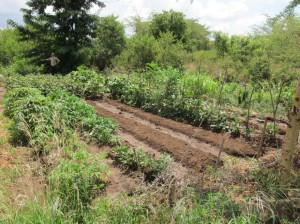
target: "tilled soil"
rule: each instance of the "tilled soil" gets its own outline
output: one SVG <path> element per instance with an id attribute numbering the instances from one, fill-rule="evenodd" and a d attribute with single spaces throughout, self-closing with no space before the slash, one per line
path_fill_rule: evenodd
<path id="1" fill-rule="evenodd" d="M 118 101 L 106 99 L 100 102 L 104 105 L 110 105 L 122 111 L 120 112 L 128 112 L 141 119 L 152 123 L 156 125 L 164 127 L 170 129 L 178 134 L 182 134 L 186 136 L 190 139 L 189 142 L 197 140 L 197 141 L 208 145 L 215 146 L 216 150 L 209 151 L 209 153 L 216 155 L 216 151 L 218 151 L 221 145 L 223 139 L 225 140 L 224 144 L 224 148 L 227 154 L 230 154 L 235 156 L 250 157 L 254 157 L 259 153 L 256 146 L 247 141 L 243 138 L 233 138 L 227 133 L 217 133 L 187 124 L 164 118 L 154 114 L 148 113 L 136 108 L 125 105 Z M 202 151 L 205 147 L 201 147 Z"/>
<path id="2" fill-rule="evenodd" d="M 208 166 L 212 166 L 215 164 L 217 155 L 219 149 L 215 146 L 201 141 L 182 132 L 179 132 L 174 129 L 172 129 L 162 123 L 154 122 L 150 119 L 145 119 L 137 114 L 129 111 L 130 107 L 125 111 L 122 107 L 122 110 L 115 105 L 117 102 L 109 100 L 103 100 L 101 101 L 88 101 L 88 103 L 94 107 L 99 115 L 110 117 L 117 121 L 121 125 L 123 135 L 127 134 L 128 140 L 131 144 L 132 138 L 142 143 L 153 150 L 156 151 L 169 153 L 175 160 L 185 166 L 198 172 L 203 170 Z M 144 115 L 157 117 L 163 120 L 168 120 L 151 114 L 146 113 L 135 108 L 135 110 Z"/>

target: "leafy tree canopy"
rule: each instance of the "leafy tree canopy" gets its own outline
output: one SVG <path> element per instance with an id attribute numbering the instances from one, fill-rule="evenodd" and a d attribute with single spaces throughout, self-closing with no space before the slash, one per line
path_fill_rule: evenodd
<path id="1" fill-rule="evenodd" d="M 128 21 L 129 26 L 132 27 L 135 34 L 136 35 L 149 35 L 150 31 L 150 21 L 142 21 L 142 19 L 141 17 L 137 15 L 138 16 L 132 16 Z"/>
<path id="2" fill-rule="evenodd" d="M 81 64 L 84 58 L 82 54 L 82 48 L 87 47 L 91 45 L 91 38 L 95 35 L 97 16 L 89 13 L 89 10 L 95 5 L 100 7 L 104 7 L 104 3 L 98 0 L 30 0 L 26 3 L 28 7 L 22 9 L 25 25 L 23 26 L 19 25 L 12 21 L 9 21 L 9 24 L 18 29 L 22 40 L 31 40 L 35 43 L 26 56 L 34 57 L 36 62 L 42 58 L 48 57 L 52 51 L 57 53 L 61 59 L 65 72 L 69 71 Z"/>
<path id="3" fill-rule="evenodd" d="M 182 13 L 171 10 L 169 11 L 163 11 L 163 13 L 158 13 L 153 15 L 153 18 L 150 25 L 150 31 L 154 37 L 158 39 L 160 37 L 160 33 L 164 33 L 169 32 L 174 36 L 176 40 L 178 40 L 182 41 L 184 38 L 186 33 L 187 27 L 184 14 Z"/>
<path id="4" fill-rule="evenodd" d="M 96 32 L 96 37 L 93 41 L 93 63 L 101 70 L 111 65 L 111 62 L 114 57 L 120 54 L 125 46 L 125 29 L 123 24 L 117 21 L 117 17 L 113 16 L 109 16 L 105 17 L 99 18 L 98 24 Z"/>
<path id="5" fill-rule="evenodd" d="M 196 50 L 207 50 L 208 48 L 209 43 L 209 39 L 208 37 L 210 33 L 207 27 L 203 25 L 198 23 L 197 20 L 193 19 L 186 19 L 187 29 L 186 37 L 187 45 L 187 49 L 191 51 Z"/>

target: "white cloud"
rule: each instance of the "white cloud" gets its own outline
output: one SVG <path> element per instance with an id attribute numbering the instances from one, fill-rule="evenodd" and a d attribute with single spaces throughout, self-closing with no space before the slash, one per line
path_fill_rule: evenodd
<path id="1" fill-rule="evenodd" d="M 242 15 L 249 10 L 249 8 L 245 2 L 239 1 L 232 1 L 225 3 L 222 1 L 210 0 L 207 5 L 206 8 L 205 13 L 206 11 L 205 16 L 214 20 L 226 20 L 230 19 L 235 18 Z"/>
<path id="2" fill-rule="evenodd" d="M 104 16 L 113 14 L 120 17 L 118 18 L 124 22 L 132 16 L 138 15 L 145 19 L 147 19 L 154 12 L 160 12 L 171 9 L 183 12 L 187 18 L 193 18 L 204 24 L 213 30 L 218 30 L 232 34 L 246 34 L 251 30 L 251 26 L 262 23 L 266 19 L 263 15 L 267 14 L 272 16 L 283 10 L 290 0 L 209 0 L 194 0 L 192 4 L 189 0 L 103 0 L 107 6 L 101 10 L 95 8 L 91 11 L 98 12 L 100 16 Z M 25 0 L 1 0 L 0 17 L 0 28 L 4 23 L 5 18 L 5 22 L 9 16 L 13 17 L 14 19 L 19 18 L 21 21 L 22 15 L 19 9 L 25 7 Z"/>
<path id="3" fill-rule="evenodd" d="M 11 14 L 20 13 L 20 9 L 25 7 L 25 5 L 26 1 L 22 0 L 1 0 L 0 14 Z"/>

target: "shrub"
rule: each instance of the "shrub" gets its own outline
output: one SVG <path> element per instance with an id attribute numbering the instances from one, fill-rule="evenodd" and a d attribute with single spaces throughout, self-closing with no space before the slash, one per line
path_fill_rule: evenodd
<path id="1" fill-rule="evenodd" d="M 115 147 L 114 152 L 117 156 L 117 160 L 123 165 L 131 169 L 136 170 L 141 169 L 140 171 L 146 174 L 146 180 L 152 180 L 161 172 L 166 170 L 170 161 L 171 161 L 170 157 L 166 154 L 165 154 L 157 159 L 154 158 L 154 156 L 150 155 L 142 150 L 143 149 L 135 149 L 127 147 L 128 146 L 120 145 L 122 146 Z"/>
<path id="2" fill-rule="evenodd" d="M 6 107 L 5 113 L 9 115 L 13 120 L 14 122 L 11 129 L 14 141 L 27 144 L 34 146 L 37 151 L 48 151 L 49 149 L 45 147 L 54 136 L 59 134 L 62 130 L 60 130 L 62 126 L 73 129 L 77 129 L 91 140 L 98 142 L 96 143 L 106 144 L 118 142 L 116 136 L 114 136 L 114 132 L 118 125 L 111 119 L 98 116 L 93 108 L 81 99 L 73 95 L 61 90 L 57 90 L 53 92 L 49 93 L 48 97 L 43 96 L 37 89 L 22 87 L 24 88 L 16 88 L 8 92 L 5 99 Z"/>
<path id="3" fill-rule="evenodd" d="M 8 92 L 5 96 L 4 101 L 5 107 L 4 114 L 9 117 L 12 118 L 13 118 L 18 110 L 19 106 L 21 106 L 25 99 L 27 99 L 31 97 L 40 96 L 41 96 L 41 92 L 37 89 L 36 88 L 24 87 L 19 87 L 21 88 L 16 88 Z"/>
<path id="4" fill-rule="evenodd" d="M 61 161 L 59 165 L 52 170 L 49 177 L 50 187 L 54 196 L 58 198 L 60 202 L 61 210 L 73 218 L 75 222 L 82 222 L 83 216 L 85 212 L 95 196 L 104 188 L 108 175 L 108 167 L 103 161 L 104 155 L 101 157 L 96 157 L 91 155 L 84 149 L 79 149 L 75 152 L 69 152 L 68 155 L 71 159 L 65 159 Z"/>
<path id="5" fill-rule="evenodd" d="M 102 96 L 105 89 L 104 86 L 104 77 L 95 71 L 93 70 L 88 69 L 83 66 L 79 66 L 81 67 L 78 67 L 77 71 L 72 72 L 67 75 L 66 78 L 67 83 L 66 83 L 68 91 L 80 97 L 91 98 L 101 97 Z"/>
<path id="6" fill-rule="evenodd" d="M 42 94 L 46 95 L 53 91 L 58 90 L 64 90 L 72 93 L 77 96 L 87 98 L 92 98 L 101 97 L 105 91 L 104 84 L 104 77 L 100 74 L 96 72 L 85 67 L 80 66 L 77 71 L 72 72 L 64 77 L 63 76 L 41 75 L 28 75 L 26 76 L 14 75 L 7 77 L 6 81 L 8 89 L 19 87 L 30 87 L 39 89 L 42 93 Z"/>

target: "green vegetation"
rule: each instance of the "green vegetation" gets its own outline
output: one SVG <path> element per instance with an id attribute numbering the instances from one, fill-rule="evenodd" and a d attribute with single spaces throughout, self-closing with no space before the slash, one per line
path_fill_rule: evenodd
<path id="1" fill-rule="evenodd" d="M 117 21 L 117 17 L 111 16 L 106 17 L 99 18 L 96 33 L 96 37 L 93 41 L 92 56 L 92 64 L 97 66 L 101 70 L 105 69 L 110 67 L 114 58 L 121 53 L 124 48 L 126 43 L 125 34 L 125 30 L 124 25 Z"/>
<path id="2" fill-rule="evenodd" d="M 68 216 L 77 221 L 82 222 L 84 215 L 95 196 L 100 193 L 104 186 L 109 174 L 108 171 L 108 166 L 99 158 L 92 156 L 86 150 L 78 148 L 75 152 L 67 152 L 68 159 L 62 159 L 59 164 L 53 169 L 49 175 L 50 188 L 52 192 L 52 197 L 57 197 L 60 203 L 57 209 L 64 213 L 68 213 Z"/>
<path id="3" fill-rule="evenodd" d="M 88 98 L 94 98 L 101 97 L 103 94 L 105 89 L 104 85 L 105 79 L 96 72 L 94 70 L 90 70 L 83 66 L 78 67 L 77 71 L 74 71 L 65 76 L 57 76 L 33 75 L 29 75 L 25 76 L 17 75 L 9 76 L 6 80 L 7 86 L 8 88 L 25 87 L 37 88 L 45 95 L 49 94 L 51 91 L 60 90 L 64 90 L 69 92 L 79 97 Z"/>
<path id="4" fill-rule="evenodd" d="M 24 57 L 31 57 L 31 62 L 38 64 L 41 59 L 50 57 L 51 52 L 54 52 L 64 58 L 68 58 L 68 64 L 63 59 L 62 64 L 62 72 L 67 73 L 77 68 L 78 66 L 87 61 L 85 52 L 87 47 L 91 46 L 91 40 L 88 36 L 95 36 L 97 17 L 93 15 L 89 14 L 89 10 L 95 5 L 101 8 L 104 8 L 104 3 L 98 0 L 89 0 L 65 3 L 58 0 L 55 0 L 43 2 L 36 0 L 30 0 L 26 3 L 28 8 L 22 9 L 25 25 L 19 25 L 10 19 L 9 24 L 20 32 L 20 39 L 26 41 L 35 42 L 31 45 L 30 50 L 25 52 Z M 46 10 L 50 7 L 52 7 L 53 13 Z"/>
<path id="5" fill-rule="evenodd" d="M 19 142 L 28 143 L 38 151 L 49 151 L 49 141 L 59 135 L 67 128 L 76 129 L 91 140 L 104 144 L 112 143 L 117 141 L 113 134 L 118 125 L 115 122 L 107 118 L 99 117 L 91 106 L 87 105 L 83 100 L 69 93 L 62 90 L 48 88 L 49 86 L 49 78 L 44 76 L 23 76 L 18 84 L 15 77 L 9 79 L 8 83 L 14 83 L 13 87 L 8 84 L 8 88 L 12 88 L 7 94 L 5 98 L 5 114 L 11 118 L 14 122 L 12 127 L 13 135 L 13 140 Z M 74 72 L 66 77 L 67 81 L 71 77 L 75 77 L 74 81 L 79 83 L 73 86 L 72 90 L 77 93 L 84 94 L 90 98 L 91 93 L 98 94 L 101 83 L 95 82 L 94 75 L 86 76 L 80 75 L 81 73 Z M 38 88 L 24 87 L 19 87 L 28 85 L 28 84 Z M 62 78 L 52 77 L 57 81 Z M 38 89 L 40 87 L 46 96 Z M 94 86 L 98 87 L 96 92 Z M 93 86 L 90 85 L 92 80 Z M 43 85 L 48 83 L 48 86 Z M 98 78 L 97 80 L 103 81 Z M 82 82 L 83 78 L 85 82 Z"/>
<path id="6" fill-rule="evenodd" d="M 160 172 L 162 172 L 166 171 L 168 167 L 167 167 L 171 160 L 171 158 L 167 155 L 160 156 L 158 159 L 155 159 L 154 156 L 148 154 L 144 151 L 141 149 L 136 149 L 130 148 L 126 146 L 119 146 L 114 149 L 114 153 L 115 153 L 120 164 L 133 170 L 138 170 L 146 174 L 146 180 L 151 180 L 155 179 Z"/>
<path id="7" fill-rule="evenodd" d="M 300 220 L 299 187 L 300 182 L 298 138 L 299 128 L 299 102 L 300 92 L 295 96 L 295 88 L 300 66 L 300 17 L 292 10 L 300 4 L 299 0 L 292 1 L 280 15 L 268 19 L 264 25 L 255 28 L 251 35 L 230 35 L 212 30 L 193 19 L 187 19 L 184 14 L 172 10 L 154 14 L 145 21 L 136 15 L 129 20 L 134 32 L 129 38 L 125 36 L 125 26 L 114 16 L 100 17 L 89 12 L 93 5 L 103 8 L 104 2 L 96 0 L 70 1 L 51 0 L 47 1 L 29 0 L 24 12 L 24 26 L 9 20 L 9 27 L 0 31 L 0 77 L 7 89 L 3 104 L 6 117 L 0 116 L 0 163 L 0 180 L 0 223 L 294 223 Z M 100 99 L 107 96 L 158 115 L 194 125 L 216 132 L 228 132 L 232 137 L 256 146 L 261 137 L 262 121 L 268 118 L 263 146 L 260 158 L 230 158 L 222 163 L 222 168 L 207 167 L 205 171 L 196 175 L 198 180 L 192 182 L 179 180 L 173 168 L 173 160 L 167 155 L 156 158 L 141 149 L 135 149 L 122 145 L 115 134 L 118 124 L 109 118 L 98 116 L 95 110 L 83 100 Z M 103 194 L 109 180 L 110 168 L 104 161 L 108 154 L 123 169 L 143 176 L 141 184 L 133 191 L 112 199 Z M 50 56 L 52 50 L 62 61 L 58 76 L 46 75 L 48 68 L 40 61 Z M 35 181 L 29 186 L 41 193 L 30 197 L 30 193 L 19 194 L 20 178 L 28 178 Z M 280 157 L 275 147 L 280 148 L 283 141 L 284 123 L 288 124 L 288 131 L 295 130 L 288 136 Z M 95 153 L 90 148 L 89 143 L 111 149 L 110 153 Z M 13 197 L 11 191 L 15 191 L 20 195 Z"/>
<path id="8" fill-rule="evenodd" d="M 223 79 L 216 80 L 209 75 L 185 72 L 174 69 L 161 69 L 153 64 L 149 64 L 146 72 L 137 72 L 127 76 L 119 75 L 111 79 L 108 84 L 111 94 L 114 99 L 121 99 L 124 103 L 141 108 L 159 115 L 177 120 L 184 120 L 197 125 L 216 131 L 229 131 L 234 136 L 238 136 L 242 129 L 241 121 L 238 117 L 241 113 L 233 108 L 242 108 L 247 113 L 248 104 L 250 97 L 251 85 L 243 85 L 233 82 L 225 84 Z M 260 82 L 262 88 L 252 93 L 252 108 L 260 111 L 259 116 L 262 117 L 272 113 L 272 102 L 269 97 L 268 86 L 267 82 Z M 278 103 L 278 110 L 283 117 L 285 110 L 292 100 L 293 92 L 291 89 L 286 87 L 281 90 L 281 97 Z M 277 87 L 273 86 L 272 91 L 276 91 Z"/>

